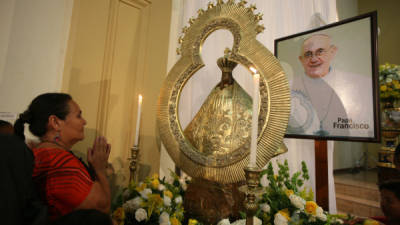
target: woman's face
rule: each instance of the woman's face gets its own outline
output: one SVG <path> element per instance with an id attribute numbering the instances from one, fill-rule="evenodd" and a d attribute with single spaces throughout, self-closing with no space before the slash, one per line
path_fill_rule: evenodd
<path id="1" fill-rule="evenodd" d="M 65 144 L 72 145 L 79 141 L 81 141 L 84 137 L 84 126 L 86 125 L 86 121 L 82 116 L 82 112 L 79 106 L 75 101 L 71 100 L 68 102 L 69 112 L 66 117 L 65 120 L 61 120 L 60 127 L 60 135 L 61 141 L 65 143 Z"/>

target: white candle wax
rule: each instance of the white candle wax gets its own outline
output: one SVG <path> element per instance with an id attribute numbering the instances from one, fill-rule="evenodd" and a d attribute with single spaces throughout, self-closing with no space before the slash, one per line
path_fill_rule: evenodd
<path id="1" fill-rule="evenodd" d="M 259 98 L 259 81 L 260 75 L 256 73 L 256 74 L 253 75 L 253 99 L 252 120 L 251 140 L 250 155 L 250 159 L 249 166 L 252 167 L 256 167 L 257 144 L 258 128 L 258 118 Z"/>
<path id="2" fill-rule="evenodd" d="M 140 122 L 141 114 L 142 97 L 143 96 L 139 95 L 138 106 L 137 116 L 136 129 L 135 136 L 135 140 L 134 144 L 135 146 L 138 145 L 139 139 Z"/>

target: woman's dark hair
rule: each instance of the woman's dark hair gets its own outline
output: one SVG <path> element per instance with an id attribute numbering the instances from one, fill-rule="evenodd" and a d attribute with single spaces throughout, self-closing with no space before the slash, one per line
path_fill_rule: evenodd
<path id="1" fill-rule="evenodd" d="M 24 124 L 27 123 L 29 124 L 29 129 L 34 136 L 40 137 L 44 135 L 47 131 L 48 118 L 52 115 L 54 115 L 63 120 L 64 120 L 69 112 L 69 108 L 68 103 L 72 99 L 70 95 L 63 93 L 46 93 L 38 96 L 32 101 L 28 108 L 25 112 L 20 114 L 19 117 L 14 124 L 14 133 L 18 136 L 25 140 L 24 131 Z"/>
<path id="2" fill-rule="evenodd" d="M 9 122 L 4 120 L 0 120 L 0 127 L 4 127 L 11 126 L 13 125 Z"/>
<path id="3" fill-rule="evenodd" d="M 385 189 L 390 191 L 393 192 L 398 199 L 399 201 L 400 199 L 400 180 L 396 179 L 392 179 L 394 180 L 390 180 L 386 181 L 379 185 L 379 189 L 381 190 Z"/>
<path id="4" fill-rule="evenodd" d="M 12 134 L 14 133 L 14 129 L 12 124 L 9 122 L 4 120 L 0 120 L 0 134 Z"/>
<path id="5" fill-rule="evenodd" d="M 394 160 L 394 166 L 395 164 L 396 168 L 400 167 L 400 144 L 396 147 L 393 162 Z"/>

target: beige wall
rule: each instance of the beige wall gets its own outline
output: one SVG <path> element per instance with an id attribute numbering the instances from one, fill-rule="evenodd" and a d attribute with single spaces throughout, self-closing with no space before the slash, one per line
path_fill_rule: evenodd
<path id="1" fill-rule="evenodd" d="M 399 53 L 400 45 L 400 21 L 399 17 L 400 7 L 400 1 L 396 0 L 358 0 L 359 9 L 359 13 L 361 14 L 377 10 L 378 16 L 378 26 L 380 30 L 380 33 L 378 37 L 378 49 L 379 63 L 382 64 L 386 62 L 396 64 L 400 64 L 400 57 Z"/>
<path id="2" fill-rule="evenodd" d="M 400 64 L 400 57 L 399 53 L 400 45 L 400 21 L 399 17 L 400 7 L 400 1 L 396 0 L 385 0 L 381 1 L 375 0 L 358 0 L 358 5 L 359 13 L 361 14 L 377 10 L 378 16 L 378 27 L 380 31 L 378 37 L 378 63 L 383 64 L 387 62 L 394 64 Z M 368 155 L 370 156 L 369 165 L 371 167 L 376 167 L 376 161 L 378 158 L 378 153 L 379 149 L 382 145 L 379 143 L 375 144 L 368 144 Z"/>
<path id="3" fill-rule="evenodd" d="M 143 121 L 146 121 L 143 131 L 142 139 L 143 147 L 141 151 L 143 152 L 142 162 L 152 165 L 151 172 L 159 172 L 160 162 L 160 141 L 157 137 L 156 124 L 156 113 L 157 101 L 161 86 L 167 73 L 168 50 L 171 14 L 171 0 L 158 0 L 153 2 L 149 30 L 149 43 L 147 49 L 147 53 L 146 74 L 144 78 L 142 89 L 143 89 L 145 103 L 143 103 Z"/>
<path id="4" fill-rule="evenodd" d="M 102 70 L 102 66 L 105 48 L 107 25 L 107 13 L 109 6 L 108 1 L 101 1 L 75 0 L 72 16 L 71 27 L 69 38 L 67 54 L 65 61 L 65 66 L 62 85 L 62 91 L 66 92 L 71 94 L 81 107 L 84 117 L 87 121 L 87 129 L 85 130 L 86 138 L 84 142 L 78 144 L 75 148 L 83 152 L 86 148 L 93 140 L 95 135 L 100 87 Z"/>
<path id="5" fill-rule="evenodd" d="M 358 15 L 358 5 L 357 0 L 336 0 L 337 11 L 339 19 L 340 20 L 341 20 L 356 16 Z"/>
<path id="6" fill-rule="evenodd" d="M 86 131 L 87 139 L 76 146 L 83 156 L 97 134 L 105 135 L 112 144 L 112 151 L 110 159 L 122 183 L 128 179 L 128 164 L 129 150 L 134 141 L 137 111 L 137 96 L 140 92 L 143 96 L 142 115 L 140 137 L 140 158 L 142 177 L 159 171 L 160 157 L 160 144 L 157 138 L 155 122 L 156 104 L 161 84 L 167 72 L 168 41 L 171 10 L 171 1 L 167 0 L 76 0 L 73 12 L 72 24 L 63 82 L 63 90 L 72 94 L 83 110 L 83 114 L 88 122 Z"/>
<path id="7" fill-rule="evenodd" d="M 39 0 L 35 1 L 27 0 L 0 0 L 0 112 L 10 112 L 18 114 L 25 110 L 34 97 L 41 93 L 60 90 L 62 74 L 70 24 L 73 1 L 67 0 Z"/>

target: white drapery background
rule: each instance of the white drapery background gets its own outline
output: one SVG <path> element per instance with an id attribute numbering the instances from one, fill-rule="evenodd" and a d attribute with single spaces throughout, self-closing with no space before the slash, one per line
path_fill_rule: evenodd
<path id="1" fill-rule="evenodd" d="M 273 54 L 274 50 L 274 40 L 278 38 L 312 29 L 325 24 L 336 22 L 338 19 L 336 8 L 336 1 L 326 0 L 248 0 L 247 6 L 250 4 L 255 4 L 257 8 L 254 13 L 263 13 L 263 20 L 258 23 L 265 25 L 265 31 L 257 36 L 257 40 L 264 44 Z M 220 80 L 221 76 L 221 72 L 216 63 L 217 59 L 224 54 L 224 49 L 228 47 L 232 48 L 233 38 L 229 31 L 223 30 L 218 30 L 210 35 L 206 40 L 201 51 L 202 59 L 206 65 L 194 75 L 185 86 L 182 92 L 179 107 L 179 117 L 183 130 L 195 115 L 212 89 Z M 176 48 L 179 47 L 177 41 L 184 26 L 189 26 L 188 22 L 191 17 L 196 18 L 198 8 L 207 9 L 207 5 L 209 1 L 201 0 L 173 0 L 170 36 L 168 67 L 168 72 L 179 58 L 176 54 Z M 310 181 L 305 184 L 310 187 L 315 191 L 315 173 L 314 140 L 288 139 L 283 140 L 290 151 L 271 160 L 274 162 L 278 160 L 282 162 L 287 159 L 292 173 L 301 169 L 301 161 L 305 161 L 308 167 L 310 176 Z M 336 203 L 333 176 L 333 151 L 334 143 L 328 140 L 328 167 L 329 195 L 329 211 L 336 214 Z M 252 85 L 250 73 L 247 69 L 240 65 L 238 65 L 233 73 L 235 80 L 252 96 Z M 161 177 L 169 174 L 169 169 L 174 169 L 174 164 L 168 155 L 163 147 L 161 152 L 160 173 Z"/>

